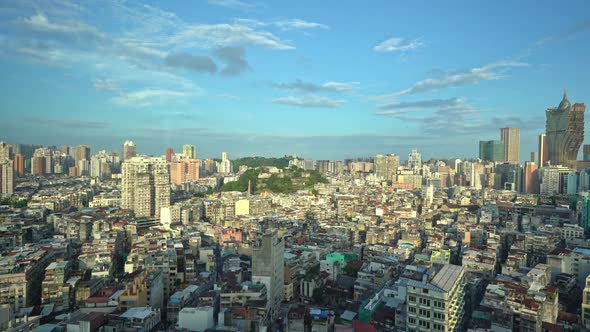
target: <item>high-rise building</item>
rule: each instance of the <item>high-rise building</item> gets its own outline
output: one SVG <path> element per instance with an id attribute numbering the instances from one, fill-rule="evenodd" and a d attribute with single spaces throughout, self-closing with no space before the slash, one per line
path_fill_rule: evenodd
<path id="1" fill-rule="evenodd" d="M 501 128 L 500 134 L 501 140 L 504 146 L 504 162 L 519 163 L 520 159 L 520 128 L 510 128 Z"/>
<path id="2" fill-rule="evenodd" d="M 0 160 L 5 159 L 11 159 L 12 154 L 11 151 L 12 146 L 4 142 L 0 142 Z"/>
<path id="3" fill-rule="evenodd" d="M 219 173 L 226 174 L 232 173 L 232 164 L 230 160 L 228 158 L 227 152 L 223 152 L 222 155 L 222 160 L 219 165 L 218 170 Z"/>
<path id="4" fill-rule="evenodd" d="M 538 140 L 538 159 L 539 157 L 538 166 L 542 167 L 546 166 L 549 159 L 549 155 L 548 152 L 546 135 L 544 134 L 540 134 Z"/>
<path id="5" fill-rule="evenodd" d="M 583 144 L 583 160 L 586 161 L 590 161 L 590 146 L 589 144 L 585 144 L 584 146 Z"/>
<path id="6" fill-rule="evenodd" d="M 582 227 L 584 228 L 585 232 L 590 232 L 590 192 L 585 191 L 587 192 L 583 192 L 579 193 L 579 200 L 581 207 L 581 212 L 580 216 L 581 222 L 580 222 Z"/>
<path id="7" fill-rule="evenodd" d="M 263 233 L 259 234 L 253 247 L 252 262 L 252 282 L 255 283 L 265 284 L 267 291 L 267 298 L 270 314 L 271 322 L 274 322 L 280 313 L 281 302 L 283 301 L 284 293 L 284 243 L 283 238 L 279 237 L 276 230 L 267 230 Z"/>
<path id="8" fill-rule="evenodd" d="M 479 141 L 479 159 L 486 161 L 499 162 L 504 161 L 505 157 L 505 151 L 504 144 L 500 141 L 494 140 L 489 141 Z"/>
<path id="9" fill-rule="evenodd" d="M 80 145 L 76 147 L 75 156 L 75 164 L 78 169 L 78 176 L 89 175 L 90 173 L 90 162 L 91 158 L 90 153 L 90 147 L 87 145 Z"/>
<path id="10" fill-rule="evenodd" d="M 587 275 L 585 282 L 585 286 L 583 290 L 583 294 L 582 301 L 581 310 L 582 326 L 586 328 L 590 327 L 590 274 L 588 277 Z"/>
<path id="11" fill-rule="evenodd" d="M 374 161 L 374 167 L 375 177 L 380 180 L 384 180 L 386 176 L 386 166 L 385 157 L 380 154 L 375 156 Z"/>
<path id="12" fill-rule="evenodd" d="M 133 157 L 123 163 L 122 170 L 122 207 L 128 209 L 133 209 L 137 217 L 155 217 L 159 218 L 161 208 L 170 206 L 170 178 L 169 165 L 164 159 L 148 157 Z"/>
<path id="13" fill-rule="evenodd" d="M 199 179 L 200 171 L 200 161 L 195 159 L 181 159 L 172 161 L 170 168 L 171 180 L 173 184 L 179 185 L 186 182 L 197 180 Z"/>
<path id="14" fill-rule="evenodd" d="M 136 156 L 136 146 L 134 142 L 132 141 L 125 141 L 123 145 L 122 162 L 123 160 L 123 162 Z"/>
<path id="15" fill-rule="evenodd" d="M 567 167 L 574 168 L 580 146 L 584 139 L 584 119 L 585 105 L 582 103 L 576 103 L 572 106 L 567 98 L 567 92 L 564 91 L 563 99 L 557 108 L 550 108 L 546 110 L 546 128 L 548 155 L 549 162 L 553 165 L 562 165 Z"/>
<path id="16" fill-rule="evenodd" d="M 407 315 L 406 322 L 408 331 L 460 331 L 464 329 L 463 325 L 465 317 L 465 267 L 446 264 L 429 280 L 429 274 L 424 275 L 421 281 L 409 279 L 407 285 L 406 304 L 407 302 Z"/>
<path id="17" fill-rule="evenodd" d="M 77 165 L 80 160 L 90 160 L 90 147 L 87 145 L 80 145 L 76 147 L 76 152 L 75 159 Z"/>
<path id="18" fill-rule="evenodd" d="M 46 174 L 46 172 L 45 168 L 46 164 L 45 157 L 41 156 L 33 156 L 31 159 L 31 175 L 36 176 L 42 176 Z"/>
<path id="19" fill-rule="evenodd" d="M 566 193 L 567 189 L 567 177 L 571 170 L 566 167 L 558 165 L 550 165 L 552 166 L 545 167 L 541 169 L 541 175 L 540 194 L 547 196 Z"/>
<path id="20" fill-rule="evenodd" d="M 0 159 L 0 194 L 12 194 L 14 191 L 14 170 L 13 161 L 9 159 Z"/>
<path id="21" fill-rule="evenodd" d="M 184 144 L 182 150 L 182 154 L 186 156 L 187 158 L 192 159 L 196 159 L 197 157 L 196 146 L 194 145 L 188 144 Z"/>
<path id="22" fill-rule="evenodd" d="M 532 194 L 539 194 L 539 188 L 538 167 L 535 162 L 525 162 L 524 169 L 524 192 Z"/>
<path id="23" fill-rule="evenodd" d="M 168 149 L 167 147 L 166 154 L 166 161 L 171 162 L 172 160 L 173 154 L 174 156 L 174 152 L 173 148 L 169 147 Z"/>
<path id="24" fill-rule="evenodd" d="M 434 186 L 431 184 L 426 185 L 422 186 L 422 198 L 423 204 L 425 207 L 429 207 L 433 203 L 434 193 Z"/>
<path id="25" fill-rule="evenodd" d="M 400 156 L 393 154 L 389 154 L 385 156 L 385 179 L 388 181 L 396 181 L 397 176 L 397 172 L 400 165 Z"/>
<path id="26" fill-rule="evenodd" d="M 18 176 L 24 176 L 25 174 L 25 159 L 23 154 L 18 153 L 18 154 L 15 155 L 14 162 L 14 166 L 15 174 Z"/>
<path id="27" fill-rule="evenodd" d="M 408 161 L 408 168 L 412 169 L 413 170 L 418 170 L 421 168 L 422 164 L 422 160 L 421 155 L 418 151 L 417 149 L 412 149 L 411 153 L 409 154 Z"/>
<path id="28" fill-rule="evenodd" d="M 495 174 L 495 185 L 496 189 L 505 190 L 510 190 L 515 191 L 522 192 L 523 186 L 522 187 L 523 169 L 519 164 L 515 163 L 506 162 L 501 164 L 496 165 Z"/>

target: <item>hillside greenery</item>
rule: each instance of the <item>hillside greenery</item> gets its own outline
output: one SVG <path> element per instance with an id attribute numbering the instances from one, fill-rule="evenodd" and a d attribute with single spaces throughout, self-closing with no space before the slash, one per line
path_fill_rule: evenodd
<path id="1" fill-rule="evenodd" d="M 238 172 L 240 166 L 244 165 L 253 168 L 257 168 L 263 166 L 275 167 L 283 169 L 289 167 L 289 159 L 283 157 L 279 158 L 269 157 L 245 157 L 233 160 L 232 159 L 233 168 L 234 172 Z"/>
<path id="2" fill-rule="evenodd" d="M 250 169 L 240 176 L 237 181 L 229 182 L 223 185 L 219 190 L 224 192 L 229 191 L 236 191 L 245 192 L 248 188 L 248 183 L 250 180 L 252 193 L 256 193 L 265 191 L 269 191 L 275 193 L 291 193 L 305 189 L 313 189 L 313 186 L 318 183 L 328 183 L 327 179 L 317 171 L 305 171 L 296 167 L 285 168 L 281 174 L 274 174 L 267 178 L 258 178 L 260 171 L 256 169 Z"/>

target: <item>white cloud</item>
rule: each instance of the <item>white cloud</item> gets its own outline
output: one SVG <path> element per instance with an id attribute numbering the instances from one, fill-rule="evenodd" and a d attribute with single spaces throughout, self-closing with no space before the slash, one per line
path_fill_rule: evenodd
<path id="1" fill-rule="evenodd" d="M 413 50 L 421 47 L 424 45 L 421 41 L 417 39 L 409 40 L 402 38 L 394 37 L 386 40 L 374 47 L 374 50 L 378 52 L 400 52 Z"/>
<path id="2" fill-rule="evenodd" d="M 281 29 L 286 30 L 299 30 L 306 29 L 323 28 L 325 29 L 329 27 L 320 23 L 307 21 L 300 19 L 290 19 L 286 20 L 279 20 L 272 23 Z"/>
<path id="3" fill-rule="evenodd" d="M 250 26 L 239 24 L 192 24 L 187 26 L 181 31 L 170 37 L 170 43 L 174 45 L 182 45 L 183 47 L 202 48 L 211 48 L 238 45 L 246 45 L 257 46 L 271 49 L 284 50 L 294 49 L 294 47 L 287 42 L 267 31 L 258 30 Z"/>
<path id="4" fill-rule="evenodd" d="M 336 108 L 340 106 L 346 102 L 343 100 L 338 100 L 326 97 L 319 96 L 311 94 L 308 94 L 303 96 L 291 96 L 283 97 L 272 100 L 273 103 L 300 107 L 313 108 Z"/>
<path id="5" fill-rule="evenodd" d="M 208 3 L 214 5 L 228 8 L 237 9 L 241 9 L 241 10 L 253 8 L 254 6 L 253 4 L 238 0 L 208 0 Z"/>
<path id="6" fill-rule="evenodd" d="M 176 97 L 186 97 L 187 93 L 178 91 L 159 89 L 152 88 L 144 89 L 132 92 L 122 94 L 114 98 L 114 102 L 119 105 L 124 106 L 134 106 L 139 107 L 148 106 L 175 98 Z"/>
<path id="7" fill-rule="evenodd" d="M 360 82 L 336 82 L 332 81 L 326 82 L 319 84 L 303 81 L 299 79 L 292 82 L 280 83 L 273 83 L 272 85 L 277 88 L 287 90 L 297 90 L 307 92 L 318 92 L 322 91 L 331 92 L 341 92 L 353 90 L 359 86 Z"/>
<path id="8" fill-rule="evenodd" d="M 96 90 L 101 91 L 114 92 L 118 92 L 121 90 L 118 84 L 118 83 L 113 80 L 107 79 L 96 79 L 94 82 L 94 86 Z"/>

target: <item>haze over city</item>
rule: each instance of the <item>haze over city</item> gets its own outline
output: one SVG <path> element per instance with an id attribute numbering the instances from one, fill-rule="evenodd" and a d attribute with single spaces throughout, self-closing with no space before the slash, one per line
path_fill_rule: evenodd
<path id="1" fill-rule="evenodd" d="M 586 16 L 590 5 L 585 1 L 568 2 L 538 1 L 478 3 L 470 1 L 449 3 L 339 2 L 302 2 L 282 4 L 219 0 L 187 2 L 149 1 L 64 2 L 60 1 L 6 1 L 0 7 L 0 59 L 3 119 L 0 125 L 4 139 L 20 143 L 85 144 L 112 150 L 127 139 L 134 139 L 146 153 L 157 154 L 167 146 L 184 144 L 186 137 L 199 144 L 203 156 L 214 157 L 224 150 L 235 156 L 296 154 L 311 158 L 339 159 L 372 155 L 385 151 L 404 155 L 413 147 L 418 147 L 426 157 L 477 157 L 477 144 L 465 144 L 482 139 L 497 139 L 497 127 L 521 127 L 523 151 L 534 151 L 536 136 L 544 131 L 544 109 L 557 106 L 565 87 L 572 101 L 583 100 L 590 94 L 587 79 L 590 25 Z"/>

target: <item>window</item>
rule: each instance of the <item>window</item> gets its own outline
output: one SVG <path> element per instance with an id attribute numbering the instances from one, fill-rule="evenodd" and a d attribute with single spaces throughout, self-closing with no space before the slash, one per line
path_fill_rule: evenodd
<path id="1" fill-rule="evenodd" d="M 416 308 L 414 307 L 409 307 L 408 309 L 410 313 L 416 313 Z"/>
<path id="2" fill-rule="evenodd" d="M 424 294 L 428 294 L 428 289 L 422 289 L 422 293 Z"/>
<path id="3" fill-rule="evenodd" d="M 408 297 L 409 302 L 416 302 L 416 297 L 411 295 Z"/>
<path id="4" fill-rule="evenodd" d="M 411 316 L 408 320 L 409 323 L 411 324 L 415 324 L 416 322 L 417 321 L 413 318 Z"/>

